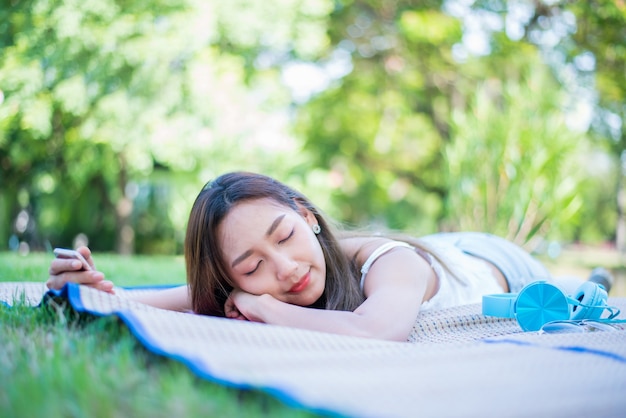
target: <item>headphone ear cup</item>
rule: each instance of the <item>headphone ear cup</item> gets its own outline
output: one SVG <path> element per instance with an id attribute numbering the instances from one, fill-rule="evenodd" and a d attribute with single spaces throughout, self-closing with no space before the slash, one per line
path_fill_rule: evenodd
<path id="1" fill-rule="evenodd" d="M 590 282 L 586 282 L 580 286 L 572 297 L 576 301 L 581 305 L 574 305 L 571 320 L 594 319 L 599 319 L 607 305 L 608 293 L 595 283 Z"/>
<path id="2" fill-rule="evenodd" d="M 568 302 L 567 296 L 557 286 L 541 281 L 529 283 L 521 290 L 516 299 L 514 309 L 516 318 L 521 328 L 525 331 L 538 331 L 545 323 L 560 320 L 568 320 L 571 315 L 571 308 Z"/>

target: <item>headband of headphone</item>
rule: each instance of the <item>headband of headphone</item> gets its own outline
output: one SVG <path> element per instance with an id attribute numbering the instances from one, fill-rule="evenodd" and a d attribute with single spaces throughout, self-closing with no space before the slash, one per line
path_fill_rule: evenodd
<path id="1" fill-rule="evenodd" d="M 610 311 L 610 316 L 605 319 L 611 320 L 620 313 L 618 309 L 607 305 L 608 294 L 601 285 L 591 282 L 586 282 L 578 288 L 573 296 L 568 296 L 555 285 L 542 281 L 527 284 L 518 294 L 495 294 L 483 296 L 482 310 L 484 315 L 506 318 L 515 318 L 520 326 L 525 331 L 537 331 L 545 324 L 552 321 L 592 319 L 600 319 L 605 309 Z"/>

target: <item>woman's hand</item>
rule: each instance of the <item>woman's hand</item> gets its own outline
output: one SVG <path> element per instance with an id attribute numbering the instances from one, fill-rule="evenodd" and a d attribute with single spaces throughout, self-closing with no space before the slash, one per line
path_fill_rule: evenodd
<path id="1" fill-rule="evenodd" d="M 263 322 L 262 318 L 252 312 L 258 311 L 260 308 L 259 304 L 262 300 L 264 296 L 272 297 L 268 295 L 262 295 L 260 296 L 251 294 L 239 289 L 233 289 L 226 301 L 224 306 L 225 316 L 232 319 L 255 321 L 256 322 Z"/>
<path id="2" fill-rule="evenodd" d="M 234 289 L 230 294 L 225 302 L 224 307 L 225 317 L 232 319 L 243 320 L 248 320 L 239 310 L 235 302 L 234 294 L 241 291 Z"/>
<path id="3" fill-rule="evenodd" d="M 83 269 L 81 262 L 75 259 L 63 258 L 55 258 L 51 263 L 49 270 L 49 277 L 46 284 L 49 289 L 59 290 L 68 282 L 86 285 L 110 293 L 114 293 L 112 281 L 104 280 L 104 273 L 95 270 L 95 266 L 89 248 L 83 246 L 77 249 L 87 261 L 93 270 L 89 271 Z"/>

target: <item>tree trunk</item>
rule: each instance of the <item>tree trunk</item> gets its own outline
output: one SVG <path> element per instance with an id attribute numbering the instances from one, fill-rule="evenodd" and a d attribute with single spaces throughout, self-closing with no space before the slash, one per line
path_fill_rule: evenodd
<path id="1" fill-rule="evenodd" d="M 620 157 L 618 175 L 616 196 L 617 210 L 616 241 L 616 246 L 622 257 L 626 251 L 626 221 L 625 217 L 626 207 L 626 193 L 624 189 L 624 184 L 626 161 L 626 151 L 622 151 Z"/>
<path id="2" fill-rule="evenodd" d="M 117 235 L 116 250 L 118 254 L 129 255 L 134 253 L 135 235 L 131 220 L 133 209 L 133 200 L 128 196 L 127 192 L 128 176 L 126 163 L 124 155 L 120 154 L 119 158 L 120 162 L 120 169 L 118 177 L 118 186 L 121 192 L 121 198 L 116 204 L 115 208 L 116 212 L 116 233 Z"/>

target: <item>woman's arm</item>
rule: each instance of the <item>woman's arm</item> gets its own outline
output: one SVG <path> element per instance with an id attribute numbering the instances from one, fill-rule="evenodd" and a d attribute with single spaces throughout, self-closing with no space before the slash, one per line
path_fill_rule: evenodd
<path id="1" fill-rule="evenodd" d="M 46 283 L 47 287 L 51 289 L 61 289 L 65 284 L 70 282 L 89 286 L 110 293 L 114 293 L 114 284 L 110 281 L 105 279 L 105 275 L 101 272 L 96 270 L 94 262 L 88 247 L 81 247 L 77 249 L 87 261 L 93 270 L 90 271 L 84 270 L 80 262 L 72 259 L 55 258 L 51 263 L 49 270 L 49 277 Z M 178 311 L 191 311 L 191 300 L 187 284 L 182 286 L 176 287 L 144 294 L 130 295 L 130 299 L 159 308 Z"/>
<path id="2" fill-rule="evenodd" d="M 186 312 L 192 311 L 190 294 L 188 285 L 182 285 L 180 286 L 174 287 L 147 293 L 134 295 L 131 293 L 128 294 L 128 298 L 157 308 L 175 311 Z"/>
<path id="3" fill-rule="evenodd" d="M 235 309 L 247 319 L 266 323 L 348 335 L 402 341 L 406 341 L 418 314 L 421 303 L 427 296 L 427 290 L 437 280 L 428 262 L 409 248 L 395 248 L 382 256 L 371 266 L 365 285 L 365 294 L 367 298 L 354 312 L 313 309 L 284 303 L 269 295 L 257 296 L 237 290 L 233 292 L 226 306 L 228 317 L 238 317 Z"/>

